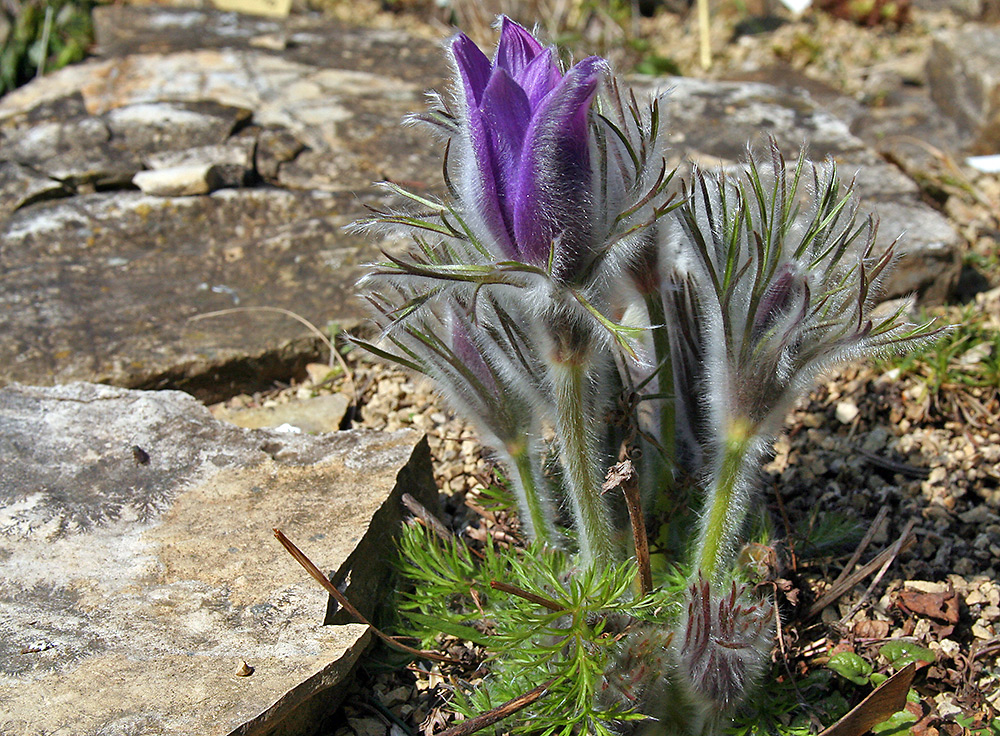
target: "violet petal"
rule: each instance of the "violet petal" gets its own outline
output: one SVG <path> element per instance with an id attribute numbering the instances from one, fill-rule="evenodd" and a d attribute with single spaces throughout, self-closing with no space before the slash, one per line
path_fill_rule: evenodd
<path id="1" fill-rule="evenodd" d="M 500 209 L 509 236 L 513 234 L 513 210 L 512 201 L 514 194 L 511 190 L 515 184 L 524 139 L 531 117 L 531 112 L 527 96 L 504 69 L 496 69 L 483 95 L 481 109 L 489 137 L 491 151 L 489 161 L 480 161 L 480 166 L 491 166 L 496 184 L 496 191 Z"/>
<path id="2" fill-rule="evenodd" d="M 494 67 L 504 69 L 514 77 L 518 78 L 531 61 L 544 49 L 541 43 L 528 31 L 524 27 L 504 16 L 501 22 L 501 33 L 494 60 Z"/>
<path id="3" fill-rule="evenodd" d="M 515 80 L 526 93 L 532 110 L 537 108 L 542 99 L 558 85 L 562 77 L 552 49 L 544 49 L 523 71 Z"/>
<path id="4" fill-rule="evenodd" d="M 541 103 L 535 112 L 525 137 L 514 203 L 514 231 L 518 249 L 524 260 L 537 264 L 546 263 L 552 241 L 559 239 L 559 277 L 571 278 L 586 258 L 591 226 L 590 195 L 591 180 L 588 111 L 600 77 L 606 71 L 606 62 L 598 57 L 588 57 L 570 69 L 560 83 Z"/>
<path id="5" fill-rule="evenodd" d="M 472 40 L 464 34 L 459 34 L 452 42 L 452 52 L 462 80 L 467 103 L 470 108 L 480 104 L 483 92 L 487 86 L 491 72 L 491 65 L 489 60 Z"/>
<path id="6" fill-rule="evenodd" d="M 509 183 L 505 188 L 502 180 L 498 181 L 501 171 L 495 158 L 492 139 L 494 135 L 486 113 L 478 107 L 470 107 L 468 111 L 468 130 L 474 160 L 473 165 L 478 178 L 474 205 L 480 214 L 485 225 L 496 240 L 496 244 L 506 258 L 517 257 L 517 252 L 510 234 L 502 205 L 500 199 L 509 200 Z"/>

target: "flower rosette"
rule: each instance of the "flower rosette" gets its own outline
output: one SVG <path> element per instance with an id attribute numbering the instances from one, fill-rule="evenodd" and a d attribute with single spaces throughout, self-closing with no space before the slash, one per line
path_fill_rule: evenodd
<path id="1" fill-rule="evenodd" d="M 765 667 L 777 611 L 742 578 L 733 561 L 750 519 L 761 510 L 755 482 L 768 447 L 787 411 L 822 371 L 845 360 L 898 350 L 929 339 L 932 326 L 908 324 L 903 311 L 877 311 L 879 289 L 895 258 L 893 247 L 877 249 L 875 221 L 857 221 L 858 202 L 850 186 L 843 187 L 833 166 L 809 166 L 801 156 L 791 175 L 774 145 L 768 162 L 751 156 L 743 174 L 694 172 L 679 201 L 670 197 L 657 100 L 642 110 L 632 95 L 623 98 L 605 60 L 592 56 L 566 67 L 525 28 L 503 17 L 492 59 L 461 33 L 449 42 L 455 93 L 415 119 L 432 124 L 447 140 L 444 171 L 450 197 L 439 200 L 386 185 L 407 207 L 377 213 L 361 226 L 409 232 L 414 248 L 374 265 L 362 283 L 382 336 L 378 343 L 353 340 L 370 351 L 432 378 L 454 409 L 472 422 L 482 442 L 501 466 L 518 505 L 522 528 L 543 559 L 555 547 L 575 545 L 550 582 L 611 579 L 626 555 L 623 514 L 613 514 L 601 492 L 606 471 L 621 452 L 635 460 L 640 492 L 648 510 L 664 497 L 682 513 L 666 521 L 681 530 L 673 555 L 684 566 L 675 611 L 654 615 L 623 634 L 621 649 L 603 671 L 594 703 L 618 731 L 698 733 L 724 723 Z M 626 579 L 613 605 L 629 607 Z M 659 721 L 638 722 L 639 714 L 656 715 Z"/>
<path id="2" fill-rule="evenodd" d="M 600 489 L 608 457 L 590 418 L 601 415 L 619 380 L 612 356 L 616 348 L 634 356 L 637 330 L 612 319 L 624 291 L 619 276 L 653 240 L 651 225 L 672 206 L 664 190 L 670 180 L 662 154 L 657 102 L 642 111 L 632 98 L 624 104 L 605 60 L 590 56 L 562 70 L 554 49 L 544 46 L 522 26 L 502 17 L 499 42 L 491 60 L 463 33 L 449 43 L 456 78 L 453 105 L 442 104 L 418 119 L 434 124 L 449 139 L 445 171 L 452 198 L 442 203 L 391 187 L 394 192 L 421 206 L 419 211 L 379 213 L 368 225 L 405 227 L 416 235 L 417 249 L 377 265 L 364 283 L 384 293 L 377 320 L 387 337 L 425 329 L 428 311 L 439 328 L 462 324 L 461 333 L 431 342 L 460 347 L 446 361 L 489 371 L 490 381 L 452 380 L 462 371 L 434 371 L 455 406 L 505 406 L 492 395 L 471 402 L 469 389 L 513 397 L 534 416 L 505 426 L 553 428 L 563 471 L 562 490 L 572 511 L 583 561 L 620 558 Z M 522 512 L 534 508 L 532 529 L 552 528 L 537 511 L 552 504 L 522 498 Z M 406 357 L 409 364 L 424 349 L 403 338 L 417 352 Z M 497 417 L 478 424 L 497 427 Z"/>

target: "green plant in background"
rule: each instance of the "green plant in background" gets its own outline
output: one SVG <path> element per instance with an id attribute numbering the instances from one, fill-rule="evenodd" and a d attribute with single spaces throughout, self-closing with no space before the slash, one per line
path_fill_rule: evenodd
<path id="1" fill-rule="evenodd" d="M 0 93 L 5 93 L 41 74 L 61 68 L 84 58 L 92 41 L 93 33 L 91 13 L 96 4 L 95 0 L 3 0 L 0 9 Z"/>
<path id="2" fill-rule="evenodd" d="M 973 305 L 968 305 L 955 315 L 954 309 L 948 312 L 956 325 L 931 346 L 921 346 L 909 353 L 892 356 L 877 361 L 876 367 L 885 372 L 896 371 L 900 378 L 916 381 L 923 387 L 919 397 L 929 407 L 933 405 L 938 414 L 966 419 L 975 422 L 992 422 L 1000 406 L 1000 330 L 991 322 L 987 313 Z M 939 309 L 933 314 L 942 315 L 947 311 Z"/>
<path id="3" fill-rule="evenodd" d="M 827 664 L 828 668 L 840 676 L 856 685 L 863 686 L 869 685 L 877 687 L 889 679 L 889 675 L 875 671 L 872 665 L 858 654 L 851 652 L 841 652 L 832 656 Z M 898 671 L 915 662 L 930 664 L 937 660 L 934 652 L 913 642 L 902 640 L 892 640 L 879 647 L 879 653 L 889 664 L 892 669 Z M 877 736 L 908 733 L 910 727 L 918 721 L 915 715 L 906 710 L 900 710 L 882 722 L 873 726 L 870 731 Z M 918 693 L 910 687 L 907 693 L 907 702 L 919 702 L 920 698 Z"/>
<path id="4" fill-rule="evenodd" d="M 955 721 L 964 729 L 964 732 L 970 736 L 996 736 L 1000 735 L 1000 718 L 995 718 L 988 722 L 977 722 L 972 716 L 960 715 L 955 717 Z"/>
<path id="5" fill-rule="evenodd" d="M 411 252 L 374 265 L 362 284 L 382 335 L 379 341 L 354 340 L 373 353 L 431 377 L 453 407 L 472 421 L 509 482 L 530 544 L 527 550 L 487 548 L 479 563 L 454 540 L 438 541 L 412 530 L 404 543 L 407 571 L 419 593 L 410 612 L 414 623 L 484 644 L 493 656 L 491 686 L 465 701 L 469 710 L 488 708 L 513 692 L 526 710 L 520 721 L 545 734 L 596 733 L 714 734 L 725 728 L 765 671 L 777 613 L 748 579 L 737 558 L 762 512 L 755 479 L 786 414 L 822 370 L 848 360 L 901 350 L 934 334 L 930 324 L 910 325 L 901 310 L 876 313 L 880 287 L 895 258 L 893 248 L 878 249 L 874 220 L 857 221 L 858 201 L 831 163 L 788 165 L 774 144 L 737 171 L 696 172 L 676 191 L 665 161 L 659 99 L 644 106 L 621 90 L 603 58 L 589 57 L 564 70 L 555 53 L 514 22 L 502 18 L 499 44 L 491 60 L 462 33 L 451 44 L 458 96 L 451 103 L 440 98 L 422 119 L 449 140 L 445 174 L 451 197 L 441 202 L 389 185 L 411 208 L 378 213 L 359 227 L 410 232 L 415 244 Z M 663 537 L 664 508 L 689 521 Z"/>

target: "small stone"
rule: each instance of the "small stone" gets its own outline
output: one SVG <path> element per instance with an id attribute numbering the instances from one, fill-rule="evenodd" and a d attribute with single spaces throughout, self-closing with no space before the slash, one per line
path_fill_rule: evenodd
<path id="1" fill-rule="evenodd" d="M 929 619 L 924 618 L 920 618 L 916 623 L 912 634 L 917 640 L 921 640 L 927 637 L 931 631 L 931 623 Z"/>
<path id="2" fill-rule="evenodd" d="M 383 706 L 390 708 L 408 701 L 412 694 L 412 689 L 407 686 L 400 686 L 385 693 L 381 698 L 381 702 Z"/>
<path id="3" fill-rule="evenodd" d="M 991 605 L 1000 606 L 1000 586 L 992 582 L 986 582 L 981 585 L 980 589 L 986 596 Z"/>
<path id="4" fill-rule="evenodd" d="M 946 719 L 961 714 L 962 710 L 954 701 L 954 696 L 950 693 L 941 692 L 934 697 L 937 712 L 940 717 Z"/>
<path id="5" fill-rule="evenodd" d="M 985 524 L 1000 521 L 1000 516 L 994 513 L 985 505 L 978 505 L 958 515 L 960 520 L 964 523 L 969 524 Z"/>
<path id="6" fill-rule="evenodd" d="M 923 593 L 936 594 L 947 593 L 949 589 L 948 583 L 915 580 L 911 580 L 904 583 L 905 588 L 918 591 Z"/>
<path id="7" fill-rule="evenodd" d="M 929 520 L 937 522 L 943 522 L 946 524 L 950 523 L 952 516 L 948 509 L 936 503 L 932 503 L 922 510 L 922 515 Z"/>
<path id="8" fill-rule="evenodd" d="M 272 51 L 283 51 L 287 48 L 288 42 L 287 33 L 266 33 L 250 38 L 248 42 L 251 47 Z"/>
<path id="9" fill-rule="evenodd" d="M 977 569 L 977 565 L 970 559 L 966 557 L 962 557 L 956 562 L 954 568 L 955 573 L 961 575 L 970 575 Z"/>
<path id="10" fill-rule="evenodd" d="M 348 718 L 348 724 L 357 736 L 386 736 L 387 731 L 386 727 L 380 720 L 373 718 Z"/>
<path id="11" fill-rule="evenodd" d="M 253 667 L 249 665 L 246 661 L 241 661 L 240 666 L 236 670 L 234 674 L 238 677 L 248 677 L 252 675 L 255 671 Z"/>
<path id="12" fill-rule="evenodd" d="M 859 409 L 853 401 L 846 400 L 838 403 L 836 407 L 835 414 L 837 420 L 844 424 L 849 424 L 855 420 L 859 413 Z"/>
<path id="13" fill-rule="evenodd" d="M 974 637 L 978 639 L 991 639 L 994 635 L 992 628 L 992 626 L 985 626 L 977 622 L 972 625 L 971 631 Z"/>
<path id="14" fill-rule="evenodd" d="M 938 466 L 931 469 L 927 479 L 926 484 L 930 485 L 934 484 L 938 484 L 945 480 L 947 476 L 947 469 L 942 466 Z"/>
<path id="15" fill-rule="evenodd" d="M 219 185 L 213 164 L 194 164 L 137 172 L 132 179 L 133 184 L 146 194 L 166 197 L 202 195 L 212 191 Z"/>
<path id="16" fill-rule="evenodd" d="M 882 427 L 874 427 L 867 435 L 864 439 L 862 445 L 862 449 L 871 453 L 880 453 L 884 451 L 889 438 L 889 431 Z"/>
<path id="17" fill-rule="evenodd" d="M 898 380 L 902 370 L 898 368 L 893 368 L 883 374 L 879 378 L 877 382 L 880 383 L 894 383 Z"/>
<path id="18" fill-rule="evenodd" d="M 409 703 L 403 703 L 391 708 L 391 710 L 395 716 L 402 720 L 406 720 L 415 710 L 414 706 Z"/>
<path id="19" fill-rule="evenodd" d="M 329 364 L 323 363 L 308 363 L 305 368 L 310 381 L 314 385 L 318 385 L 324 382 L 334 370 Z"/>
<path id="20" fill-rule="evenodd" d="M 811 412 L 801 414 L 801 423 L 807 428 L 817 428 L 823 425 L 823 419 L 819 414 Z"/>
<path id="21" fill-rule="evenodd" d="M 958 643 L 950 639 L 943 639 L 936 643 L 939 650 L 945 657 L 953 658 L 960 652 L 961 648 Z M 932 642 L 932 649 L 934 645 Z"/>

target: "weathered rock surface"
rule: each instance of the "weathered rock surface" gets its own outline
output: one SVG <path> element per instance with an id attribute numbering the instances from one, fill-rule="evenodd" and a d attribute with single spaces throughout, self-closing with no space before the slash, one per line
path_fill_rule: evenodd
<path id="1" fill-rule="evenodd" d="M 913 0 L 913 7 L 924 10 L 937 11 L 947 10 L 965 19 L 988 19 L 995 20 L 1000 12 L 1000 4 L 995 0 Z"/>
<path id="2" fill-rule="evenodd" d="M 377 257 L 379 247 L 400 247 L 343 232 L 343 227 L 383 201 L 370 182 L 390 177 L 417 191 L 440 191 L 440 144 L 423 130 L 399 125 L 404 115 L 424 109 L 424 89 L 445 89 L 446 66 L 439 46 L 393 30 L 351 29 L 312 17 L 252 18 L 199 10 L 112 6 L 97 9 L 100 57 L 37 80 L 0 100 L 0 258 L 6 267 L 0 299 L 0 381 L 47 383 L 83 379 L 134 387 L 179 387 L 211 400 L 291 374 L 318 357 L 318 346 L 293 321 L 276 313 L 236 312 L 194 322 L 192 316 L 237 307 L 275 307 L 291 310 L 318 325 L 354 322 L 364 311 L 352 292 L 362 264 Z M 832 155 L 848 175 L 862 168 L 862 190 L 881 214 L 884 243 L 906 230 L 905 250 L 911 253 L 890 283 L 891 295 L 918 290 L 929 300 L 941 299 L 957 276 L 957 236 L 943 219 L 920 202 L 915 186 L 876 156 L 807 94 L 764 85 L 640 79 L 640 87 L 674 90 L 666 112 L 673 132 L 672 159 L 729 162 L 741 157 L 746 139 L 772 133 L 791 156 L 805 140 L 812 156 Z M 177 168 L 204 173 L 193 188 L 149 189 Z"/>
<path id="3" fill-rule="evenodd" d="M 969 142 L 969 152 L 987 154 L 1000 152 L 1000 26 L 968 23 L 941 33 L 935 37 L 927 67 L 931 96 L 940 108 L 957 123 Z"/>
<path id="4" fill-rule="evenodd" d="M 136 387 L 178 386 L 209 400 L 295 372 L 318 356 L 318 347 L 290 318 L 273 313 L 239 312 L 192 323 L 189 317 L 232 307 L 278 307 L 294 311 L 322 328 L 330 320 L 349 321 L 362 311 L 350 301 L 361 264 L 377 257 L 379 244 L 342 231 L 377 201 L 370 184 L 391 175 L 417 184 L 426 173 L 438 179 L 437 146 L 420 132 L 398 125 L 407 113 L 422 108 L 424 84 L 440 85 L 445 66 L 437 46 L 394 32 L 348 29 L 311 18 L 280 22 L 195 10 L 148 10 L 123 7 L 101 9 L 97 16 L 100 44 L 115 55 L 68 68 L 8 95 L 0 103 L 0 251 L 5 270 L 0 310 L 0 379 L 44 383 L 85 379 Z M 278 52 L 256 44 L 266 33 L 280 33 L 286 42 Z"/>
<path id="5" fill-rule="evenodd" d="M 334 709 L 340 684 L 367 643 L 370 633 L 361 625 L 323 626 L 328 597 L 272 538 L 271 528 L 281 528 L 325 569 L 339 570 L 337 580 L 348 580 L 347 595 L 370 613 L 385 593 L 387 551 L 402 514 L 399 496 L 405 491 L 429 501 L 434 492 L 427 447 L 416 432 L 381 433 L 357 430 L 317 436 L 241 429 L 215 420 L 194 398 L 178 392 L 141 392 L 90 384 L 71 384 L 50 389 L 15 385 L 0 390 L 0 451 L 5 459 L 0 488 L 0 733 L 16 735 L 68 732 L 76 734 L 310 734 L 318 715 Z"/>
<path id="6" fill-rule="evenodd" d="M 338 431 L 351 401 L 347 394 L 335 393 L 302 399 L 282 405 L 234 409 L 221 404 L 214 406 L 212 412 L 216 418 L 249 429 L 274 428 L 286 425 L 302 432 L 314 433 Z"/>

